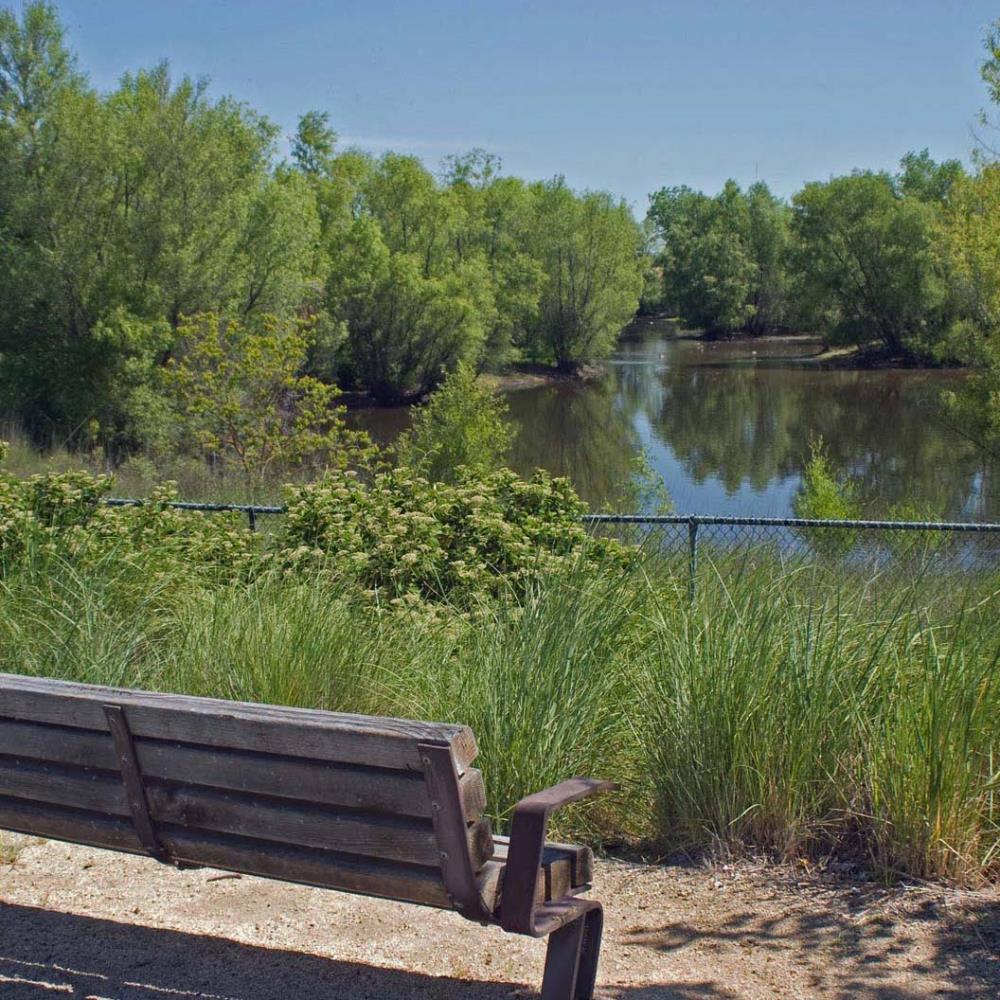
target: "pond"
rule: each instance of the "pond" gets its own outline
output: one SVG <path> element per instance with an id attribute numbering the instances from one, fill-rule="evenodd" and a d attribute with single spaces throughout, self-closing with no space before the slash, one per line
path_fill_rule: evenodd
<path id="1" fill-rule="evenodd" d="M 854 479 L 865 516 L 880 517 L 896 503 L 908 502 L 924 516 L 960 520 L 1000 520 L 1000 501 L 991 485 L 991 470 L 982 453 L 950 426 L 939 402 L 940 392 L 963 377 L 959 372 L 934 370 L 849 370 L 820 368 L 807 359 L 820 345 L 800 338 L 710 342 L 680 337 L 668 323 L 647 323 L 640 338 L 621 342 L 603 377 L 586 383 L 566 383 L 508 392 L 510 414 L 518 429 L 511 465 L 525 473 L 538 466 L 571 478 L 582 495 L 595 507 L 618 495 L 640 452 L 663 478 L 678 513 L 789 517 L 813 437 L 821 436 L 835 465 Z M 408 423 L 406 410 L 358 412 L 357 419 L 384 442 Z"/>

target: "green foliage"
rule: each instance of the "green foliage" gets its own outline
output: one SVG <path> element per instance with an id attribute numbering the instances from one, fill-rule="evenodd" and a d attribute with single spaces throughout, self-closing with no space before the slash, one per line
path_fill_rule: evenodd
<path id="1" fill-rule="evenodd" d="M 963 430 L 988 451 L 1000 454 L 1000 165 L 991 164 L 983 167 L 977 176 L 965 179 L 958 185 L 943 221 L 942 238 L 953 283 L 960 301 L 962 318 L 950 330 L 950 348 L 973 365 L 973 372 L 960 389 L 945 392 L 945 401 L 950 413 Z"/>
<path id="2" fill-rule="evenodd" d="M 481 259 L 488 270 L 494 308 L 487 329 L 481 360 L 483 366 L 495 369 L 501 367 L 514 356 L 537 318 L 539 297 L 544 279 L 541 262 L 533 256 L 528 240 L 529 229 L 536 202 L 532 191 L 522 180 L 500 176 L 500 160 L 481 150 L 475 150 L 463 156 L 450 157 L 445 160 L 445 179 L 449 195 L 458 208 L 462 226 L 455 238 L 456 252 L 460 260 Z"/>
<path id="3" fill-rule="evenodd" d="M 346 429 L 343 407 L 334 406 L 339 390 L 303 373 L 309 342 L 309 325 L 304 322 L 283 322 L 267 315 L 254 327 L 209 314 L 186 320 L 178 330 L 177 353 L 163 370 L 162 381 L 173 405 L 174 427 L 182 442 L 193 443 L 208 460 L 237 463 L 251 492 L 260 488 L 270 470 L 309 463 L 318 468 L 344 469 L 363 462 L 374 452 L 366 434 Z"/>
<path id="4" fill-rule="evenodd" d="M 948 320 L 949 296 L 937 265 L 933 242 L 936 206 L 916 197 L 904 197 L 893 178 L 884 173 L 857 172 L 828 181 L 809 183 L 793 198 L 797 264 L 804 306 L 815 327 L 834 339 L 862 346 L 877 342 L 893 355 L 932 353 L 941 339 Z"/>
<path id="5" fill-rule="evenodd" d="M 291 149 L 292 158 L 299 170 L 308 175 L 326 175 L 330 170 L 337 138 L 335 131 L 329 126 L 329 113 L 312 110 L 300 116 Z"/>
<path id="6" fill-rule="evenodd" d="M 904 196 L 918 199 L 928 203 L 942 205 L 947 202 L 953 190 L 967 175 L 960 161 L 954 159 L 938 163 L 931 158 L 927 148 L 917 153 L 912 151 L 904 155 L 900 163 L 901 170 L 898 179 L 898 188 Z"/>
<path id="7" fill-rule="evenodd" d="M 497 370 L 523 352 L 569 367 L 606 353 L 638 302 L 640 257 L 636 228 L 626 208 L 605 194 L 574 194 L 561 181 L 539 186 L 501 176 L 499 159 L 480 149 L 447 159 L 439 179 L 414 158 L 390 153 L 376 159 L 354 150 L 338 151 L 327 112 L 309 111 L 299 119 L 289 162 L 277 161 L 277 128 L 232 97 L 210 98 L 205 81 L 172 80 L 165 64 L 124 74 L 115 90 L 101 94 L 77 70 L 55 10 L 44 3 L 29 3 L 20 18 L 5 10 L 0 21 L 0 385 L 11 416 L 40 441 L 105 448 L 113 461 L 144 446 L 162 448 L 169 438 L 168 413 L 156 391 L 159 369 L 179 352 L 184 317 L 210 312 L 257 325 L 263 316 L 311 318 L 315 332 L 306 363 L 309 373 L 327 383 L 353 383 L 386 403 L 418 399 L 460 363 Z"/>
<path id="8" fill-rule="evenodd" d="M 289 565 L 301 569 L 332 560 L 331 568 L 374 598 L 414 603 L 426 598 L 465 603 L 507 591 L 518 593 L 540 576 L 563 572 L 577 565 L 621 567 L 627 559 L 627 551 L 613 542 L 590 537 L 579 520 L 586 507 L 576 496 L 567 480 L 553 479 L 541 471 L 524 481 L 507 469 L 484 477 L 464 471 L 454 484 L 433 483 L 406 469 L 377 474 L 367 481 L 352 475 L 329 477 L 312 484 L 287 488 L 282 543 Z"/>
<path id="9" fill-rule="evenodd" d="M 172 483 L 158 488 L 139 506 L 117 509 L 102 504 L 100 499 L 110 491 L 113 477 L 80 472 L 39 474 L 23 479 L 0 472 L 0 574 L 15 571 L 20 564 L 41 560 L 42 571 L 63 559 L 82 568 L 110 558 L 147 563 L 147 571 L 159 578 L 179 579 L 193 574 L 205 581 L 232 581 L 246 578 L 267 568 L 267 561 L 262 557 L 259 537 L 247 531 L 240 515 L 219 515 L 173 509 L 168 505 L 178 497 Z"/>
<path id="10" fill-rule="evenodd" d="M 461 467 L 476 475 L 484 475 L 496 471 L 504 464 L 510 450 L 514 430 L 506 419 L 507 405 L 495 391 L 478 380 L 475 370 L 468 364 L 460 362 L 431 396 L 426 405 L 415 411 L 411 428 L 397 438 L 393 448 L 398 462 L 431 480 L 454 481 Z"/>
<path id="11" fill-rule="evenodd" d="M 664 188 L 652 195 L 647 220 L 664 247 L 658 257 L 662 267 L 666 305 L 687 325 L 713 333 L 726 333 L 741 330 L 759 334 L 780 326 L 786 319 L 788 231 L 789 210 L 760 182 L 743 193 L 734 181 L 728 181 L 720 194 L 713 198 L 685 187 Z"/>
<path id="12" fill-rule="evenodd" d="M 797 517 L 815 519 L 851 519 L 859 516 L 851 485 L 838 479 L 831 466 L 828 454 L 822 439 L 815 439 L 810 446 L 810 457 L 804 468 L 801 487 L 794 501 L 794 510 Z"/>
<path id="13" fill-rule="evenodd" d="M 607 355 L 625 323 L 635 314 L 643 285 L 642 234 L 626 205 L 603 193 L 589 192 L 577 196 L 560 177 L 549 183 L 532 186 L 535 203 L 529 239 L 533 254 L 541 263 L 545 278 L 536 320 L 529 334 L 528 345 L 536 356 L 553 360 L 562 371 L 574 370 L 580 363 Z"/>
<path id="14" fill-rule="evenodd" d="M 805 519 L 838 520 L 858 519 L 860 513 L 851 484 L 836 475 L 822 439 L 813 439 L 810 445 L 810 457 L 803 470 L 802 482 L 793 500 L 793 510 L 796 517 Z M 807 542 L 823 554 L 829 556 L 840 556 L 851 550 L 856 542 L 856 532 L 837 529 L 807 529 L 804 533 Z"/>
<path id="15" fill-rule="evenodd" d="M 355 377 L 383 404 L 420 396 L 434 386 L 444 371 L 463 361 L 475 361 L 480 355 L 485 335 L 484 313 L 489 311 L 490 294 L 486 274 L 480 262 L 473 261 L 439 277 L 427 276 L 421 258 L 410 252 L 390 250 L 374 222 L 364 217 L 354 224 L 335 257 L 328 293 L 332 311 L 346 323 L 348 348 Z"/>
<path id="16" fill-rule="evenodd" d="M 986 33 L 983 42 L 986 57 L 983 61 L 980 68 L 981 78 L 986 85 L 989 98 L 994 105 L 1000 105 L 1000 18 L 993 21 Z M 983 159 L 990 160 L 996 160 L 996 149 L 987 143 L 983 141 Z M 983 111 L 980 116 L 981 122 L 985 125 L 996 128 L 996 124 L 990 117 L 988 112 Z"/>
<path id="17" fill-rule="evenodd" d="M 124 75 L 116 91 L 100 96 L 74 71 L 52 8 L 35 3 L 26 7 L 22 25 L 7 13 L 0 22 L 4 102 L 0 108 L 0 338 L 0 378 L 13 411 L 31 431 L 55 427 L 73 440 L 88 435 L 110 445 L 137 437 L 142 393 L 171 347 L 170 336 L 184 315 L 210 309 L 253 312 L 297 306 L 318 264 L 316 211 L 308 187 L 270 173 L 275 130 L 269 123 L 232 99 L 209 100 L 204 83 L 171 80 L 165 65 Z"/>
<path id="18" fill-rule="evenodd" d="M 13 11 L 7 8 L 0 9 L 0 111 L 7 126 L 16 123 L 32 130 L 37 126 L 59 90 L 78 82 L 74 58 L 65 46 L 63 29 L 54 6 L 48 3 L 32 2 L 24 6 L 20 23 Z"/>

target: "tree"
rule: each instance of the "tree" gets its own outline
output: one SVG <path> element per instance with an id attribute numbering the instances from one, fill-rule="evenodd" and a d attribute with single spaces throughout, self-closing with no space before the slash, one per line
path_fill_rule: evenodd
<path id="1" fill-rule="evenodd" d="M 265 316 L 254 327 L 209 313 L 186 319 L 179 329 L 178 352 L 161 373 L 164 388 L 171 400 L 180 441 L 193 443 L 207 460 L 237 464 L 252 494 L 260 490 L 270 471 L 308 463 L 324 468 L 346 469 L 364 462 L 374 453 L 366 433 L 346 429 L 343 407 L 334 406 L 339 390 L 302 373 L 311 335 L 307 324 Z"/>
<path id="2" fill-rule="evenodd" d="M 806 519 L 831 520 L 855 520 L 859 515 L 853 484 L 847 479 L 836 474 L 822 439 L 817 437 L 810 442 L 810 457 L 804 467 L 800 486 L 793 499 L 793 510 L 796 517 Z M 802 531 L 806 541 L 820 553 L 829 556 L 842 556 L 852 548 L 856 541 L 856 532 L 839 529 L 807 528 Z"/>
<path id="3" fill-rule="evenodd" d="M 331 312 L 346 323 L 348 348 L 355 376 L 380 403 L 395 403 L 424 394 L 461 361 L 476 361 L 485 335 L 485 319 L 491 307 L 488 279 L 481 263 L 473 261 L 439 277 L 426 275 L 423 256 L 389 249 L 376 222 L 368 217 L 356 221 L 334 260 L 328 291 Z"/>
<path id="4" fill-rule="evenodd" d="M 686 325 L 714 334 L 741 331 L 764 333 L 780 325 L 785 320 L 787 293 L 788 208 L 762 183 L 754 184 L 745 194 L 732 179 L 715 198 L 685 187 L 664 188 L 652 195 L 647 219 L 663 247 L 657 259 L 662 268 L 665 299 Z"/>
<path id="5" fill-rule="evenodd" d="M 1000 105 L 1000 19 L 996 19 L 990 26 L 984 38 L 983 45 L 986 55 L 980 67 L 981 78 L 986 85 L 989 98 L 994 105 Z M 979 143 L 980 147 L 977 151 L 978 157 L 982 162 L 989 162 L 997 158 L 997 149 L 992 143 L 980 138 Z M 980 112 L 980 121 L 982 125 L 994 130 L 999 127 L 996 121 L 992 119 L 988 111 L 984 110 Z"/>
<path id="6" fill-rule="evenodd" d="M 750 287 L 753 276 L 753 263 L 738 235 L 746 222 L 736 217 L 745 207 L 735 182 L 727 182 L 726 189 L 715 199 L 685 187 L 662 189 L 651 197 L 650 216 L 664 245 L 660 257 L 666 298 L 685 325 L 712 333 L 725 333 L 744 328 L 751 316 Z"/>
<path id="7" fill-rule="evenodd" d="M 337 136 L 335 131 L 329 126 L 329 113 L 312 110 L 299 117 L 296 133 L 292 140 L 291 152 L 294 163 L 303 173 L 313 176 L 328 175 L 331 167 Z"/>
<path id="8" fill-rule="evenodd" d="M 511 447 L 513 430 L 506 418 L 508 406 L 496 392 L 478 380 L 475 369 L 469 363 L 461 362 L 444 379 L 425 405 L 414 412 L 413 425 L 396 440 L 395 451 L 398 462 L 433 480 L 455 482 L 458 468 L 464 467 L 474 475 L 482 477 L 503 467 Z"/>
<path id="9" fill-rule="evenodd" d="M 50 110 L 58 93 L 63 89 L 81 86 L 84 82 L 76 70 L 75 58 L 65 45 L 63 28 L 53 5 L 42 2 L 31 2 L 24 7 L 20 24 L 11 9 L 0 9 L 0 113 L 5 127 L 18 129 L 33 135 Z"/>
<path id="10" fill-rule="evenodd" d="M 533 196 L 527 185 L 519 179 L 499 176 L 501 165 L 497 157 L 477 148 L 466 155 L 446 158 L 444 180 L 460 208 L 455 237 L 455 251 L 458 260 L 481 259 L 488 270 L 494 308 L 487 330 L 480 361 L 481 367 L 497 370 L 507 364 L 524 341 L 526 333 L 536 321 L 543 276 L 542 265 L 530 253 L 527 246 Z"/>
<path id="11" fill-rule="evenodd" d="M 273 176 L 266 178 L 250 202 L 241 240 L 242 276 L 236 307 L 245 316 L 257 313 L 288 315 L 303 305 L 324 282 L 329 263 L 321 249 L 320 220 L 313 190 L 300 174 L 281 169 Z"/>
<path id="12" fill-rule="evenodd" d="M 787 204 L 773 195 L 763 182 L 752 184 L 744 196 L 747 204 L 747 219 L 744 239 L 748 254 L 754 265 L 749 294 L 750 316 L 747 325 L 748 333 L 761 334 L 778 329 L 787 323 L 790 317 L 790 278 L 788 266 L 791 212 Z"/>
<path id="13" fill-rule="evenodd" d="M 1000 457 L 1000 167 L 995 150 L 984 143 L 976 158 L 979 168 L 975 176 L 960 175 L 952 186 L 940 228 L 945 264 L 957 303 L 956 318 L 949 332 L 949 345 L 955 354 L 968 362 L 974 371 L 959 389 L 943 393 L 945 404 L 963 432 L 982 448 Z M 983 42 L 987 55 L 980 69 L 992 103 L 1000 106 L 1000 20 L 994 21 Z M 990 124 L 987 112 L 982 112 L 983 123 Z"/>
<path id="14" fill-rule="evenodd" d="M 124 76 L 117 90 L 103 97 L 88 88 L 62 43 L 62 31 L 51 8 L 37 3 L 28 7 L 20 24 L 7 12 L 0 17 L 0 357 L 0 375 L 10 407 L 33 432 L 111 443 L 136 436 L 136 413 L 128 408 L 138 383 L 150 383 L 157 365 L 169 354 L 172 339 L 163 328 L 176 329 L 183 315 L 211 309 L 252 311 L 293 308 L 316 265 L 310 209 L 299 191 L 270 177 L 275 131 L 266 121 L 232 100 L 209 101 L 204 83 L 184 79 L 174 86 L 165 65 Z"/>
<path id="15" fill-rule="evenodd" d="M 814 325 L 833 339 L 862 346 L 877 342 L 893 355 L 931 353 L 940 340 L 946 324 L 948 304 L 947 289 L 937 268 L 933 244 L 934 206 L 901 195 L 891 175 L 867 171 L 808 184 L 793 198 L 797 264 L 806 308 Z"/>
<path id="16" fill-rule="evenodd" d="M 529 245 L 531 254 L 540 262 L 544 276 L 537 317 L 528 333 L 528 345 L 537 356 L 553 360 L 561 371 L 572 371 L 585 361 L 607 355 L 624 325 L 636 312 L 643 283 L 642 235 L 626 204 L 603 192 L 574 193 L 560 177 L 552 182 L 532 185 L 533 209 Z"/>
<path id="17" fill-rule="evenodd" d="M 912 151 L 904 155 L 900 162 L 900 173 L 897 181 L 899 190 L 906 197 L 916 198 L 921 201 L 934 204 L 945 204 L 956 184 L 964 178 L 966 173 L 960 161 L 955 159 L 945 161 L 938 163 L 930 157 L 929 150 L 925 148 L 918 153 Z"/>
<path id="18" fill-rule="evenodd" d="M 972 363 L 973 372 L 960 390 L 945 393 L 945 402 L 962 429 L 994 454 L 1000 453 L 1000 164 L 984 165 L 978 175 L 959 182 L 944 219 L 942 233 L 951 279 L 958 298 L 961 317 L 950 330 L 950 343 L 954 352 Z"/>
<path id="19" fill-rule="evenodd" d="M 184 78 L 175 86 L 164 63 L 151 70 L 125 75 L 118 90 L 108 97 L 108 113 L 120 130 L 123 148 L 116 158 L 112 182 L 122 194 L 118 212 L 122 242 L 121 256 L 135 310 L 165 317 L 176 328 L 182 317 L 208 310 L 238 309 L 248 293 L 247 262 L 254 249 L 245 239 L 252 214 L 267 184 L 277 131 L 273 125 L 232 99 L 208 100 L 206 82 Z"/>

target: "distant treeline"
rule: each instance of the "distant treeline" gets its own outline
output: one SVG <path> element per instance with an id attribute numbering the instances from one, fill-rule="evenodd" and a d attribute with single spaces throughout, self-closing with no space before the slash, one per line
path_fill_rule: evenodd
<path id="1" fill-rule="evenodd" d="M 644 311 L 668 311 L 690 327 L 718 335 L 800 331 L 820 333 L 831 343 L 856 346 L 866 352 L 927 363 L 959 363 L 971 366 L 974 374 L 958 393 L 945 396 L 953 417 L 970 437 L 1000 454 L 1000 156 L 989 140 L 999 125 L 994 114 L 984 111 L 971 171 L 955 159 L 936 163 L 926 150 L 904 156 L 896 173 L 860 171 L 805 185 L 788 203 L 774 196 L 763 182 L 743 190 L 732 180 L 715 196 L 683 187 L 665 187 L 652 195 L 646 223 L 652 266 L 647 270 L 643 296 Z M 981 74 L 994 107 L 1000 103 L 1000 20 L 986 35 Z"/>
<path id="2" fill-rule="evenodd" d="M 758 334 L 786 330 L 815 330 L 837 343 L 879 347 L 896 356 L 908 354 L 928 358 L 961 355 L 964 346 L 951 337 L 962 322 L 976 319 L 981 304 L 961 273 L 960 258 L 967 248 L 962 229 L 978 211 L 995 167 L 972 177 L 956 159 L 937 164 L 926 150 L 904 156 L 899 173 L 862 171 L 806 185 L 789 203 L 775 197 L 762 181 L 744 191 L 732 180 L 714 197 L 682 186 L 662 189 L 651 196 L 648 219 L 660 281 L 646 288 L 646 303 L 674 312 L 686 325 L 715 334 Z"/>
<path id="3" fill-rule="evenodd" d="M 142 440 L 158 409 L 156 371 L 182 347 L 176 339 L 184 317 L 211 312 L 253 326 L 269 315 L 310 321 L 310 374 L 345 387 L 367 388 L 382 403 L 423 394 L 460 361 L 496 368 L 516 355 L 570 369 L 584 359 L 605 354 L 636 309 L 642 284 L 643 235 L 625 203 L 603 192 L 574 193 L 560 178 L 537 184 L 499 175 L 499 161 L 481 150 L 448 159 L 437 177 L 413 157 L 337 149 L 325 113 L 303 114 L 287 160 L 278 157 L 279 129 L 248 106 L 230 98 L 213 99 L 199 81 L 172 81 L 166 65 L 125 75 L 111 93 L 98 93 L 78 69 L 54 8 L 34 2 L 20 16 L 0 10 L 0 388 L 3 410 L 39 436 L 105 444 Z"/>
<path id="4" fill-rule="evenodd" d="M 1000 435 L 1000 166 L 984 146 L 971 173 L 955 160 L 936 164 L 926 152 L 906 155 L 897 174 L 862 172 L 806 185 L 788 204 L 757 183 L 744 192 L 732 181 L 716 196 L 671 186 L 652 195 L 644 229 L 623 201 L 603 192 L 573 192 L 561 178 L 535 183 L 501 175 L 497 158 L 481 150 L 447 158 L 435 175 L 414 157 L 339 148 L 325 112 L 303 114 L 286 157 L 280 155 L 279 128 L 239 100 L 210 97 L 203 82 L 171 79 L 166 64 L 124 75 L 115 91 L 98 93 L 79 70 L 53 6 L 31 2 L 20 15 L 0 9 L 0 416 L 16 420 L 37 439 L 128 450 L 154 439 L 170 417 L 161 373 L 191 348 L 183 339 L 194 318 L 211 315 L 243 329 L 238 342 L 261 345 L 260 331 L 293 329 L 308 345 L 299 372 L 328 385 L 363 390 L 384 404 L 419 398 L 461 363 L 493 371 L 518 358 L 567 370 L 607 354 L 636 310 L 669 310 L 690 326 L 713 333 L 808 330 L 838 341 L 926 360 L 971 362 L 980 373 L 955 408 L 972 427 Z M 993 100 L 1000 98 L 1000 41 L 990 33 L 983 75 Z"/>

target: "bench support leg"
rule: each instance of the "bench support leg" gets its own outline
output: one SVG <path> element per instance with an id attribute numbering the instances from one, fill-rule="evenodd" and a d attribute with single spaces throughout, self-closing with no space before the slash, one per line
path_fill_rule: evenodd
<path id="1" fill-rule="evenodd" d="M 549 938 L 541 995 L 541 1000 L 591 1000 L 594 993 L 603 926 L 603 913 L 600 905 L 594 905 L 576 919 L 553 932 Z"/>

